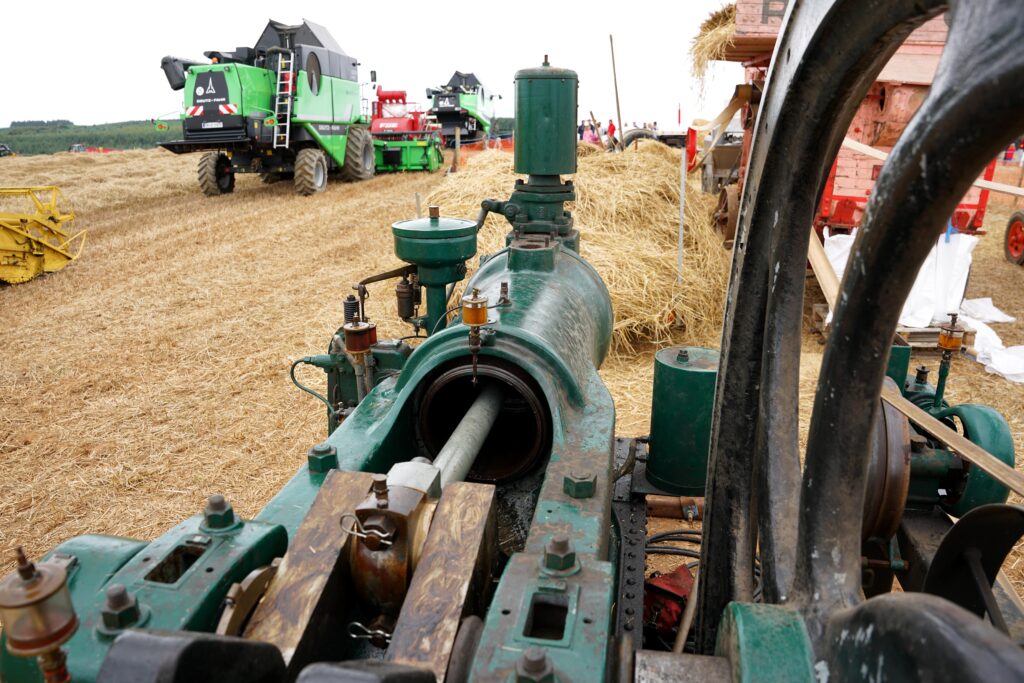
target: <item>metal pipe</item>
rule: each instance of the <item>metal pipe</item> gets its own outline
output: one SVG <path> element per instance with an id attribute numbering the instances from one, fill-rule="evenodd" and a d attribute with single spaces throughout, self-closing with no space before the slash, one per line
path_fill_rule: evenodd
<path id="1" fill-rule="evenodd" d="M 434 461 L 434 465 L 441 470 L 441 484 L 442 488 L 451 482 L 463 480 L 471 468 L 484 442 L 492 429 L 503 404 L 503 387 L 493 383 L 486 386 L 470 407 Z"/>

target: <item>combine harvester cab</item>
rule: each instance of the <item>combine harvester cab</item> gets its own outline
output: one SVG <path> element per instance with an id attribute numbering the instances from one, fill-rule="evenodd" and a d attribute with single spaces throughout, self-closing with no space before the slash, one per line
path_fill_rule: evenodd
<path id="1" fill-rule="evenodd" d="M 408 103 L 406 91 L 387 91 L 378 86 L 377 100 L 373 105 L 371 128 L 375 153 L 376 170 L 389 172 L 425 170 L 433 173 L 441 166 L 443 159 L 441 148 L 440 126 L 434 118 L 423 111 L 414 103 Z"/>
<path id="2" fill-rule="evenodd" d="M 57 187 L 36 187 L 32 188 L 0 188 L 0 281 L 15 283 L 25 282 L 44 272 L 56 272 L 79 257 L 84 246 L 87 231 L 83 230 L 72 235 L 66 228 L 74 219 L 74 212 L 64 212 L 57 204 L 63 199 Z"/>
<path id="3" fill-rule="evenodd" d="M 266 183 L 292 178 L 298 194 L 309 195 L 325 190 L 328 174 L 337 170 L 344 181 L 366 180 L 374 174 L 373 148 L 368 126 L 362 114 L 356 60 L 343 51 L 326 29 L 307 20 L 294 27 L 271 21 L 253 48 L 242 47 L 233 52 L 206 52 L 210 65 L 167 56 L 161 65 L 172 89 L 184 89 L 182 124 L 183 139 L 161 144 L 174 153 L 204 152 L 198 168 L 200 188 L 209 196 L 233 192 L 236 173 L 259 173 Z"/>
<path id="4" fill-rule="evenodd" d="M 427 89 L 427 97 L 433 102 L 430 112 L 441 125 L 442 138 L 448 146 L 453 146 L 457 128 L 463 144 L 487 138 L 490 134 L 494 119 L 494 107 L 493 100 L 498 96 L 491 94 L 474 74 L 456 71 L 446 85 Z"/>

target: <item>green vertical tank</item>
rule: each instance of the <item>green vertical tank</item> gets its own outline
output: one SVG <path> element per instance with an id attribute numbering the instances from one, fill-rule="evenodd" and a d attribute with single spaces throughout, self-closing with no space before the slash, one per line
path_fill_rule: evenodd
<path id="1" fill-rule="evenodd" d="M 542 67 L 522 69 L 516 73 L 515 173 L 539 176 L 567 175 L 576 173 L 576 130 L 578 77 L 575 71 L 549 66 L 546 56 Z"/>
<path id="2" fill-rule="evenodd" d="M 654 485 L 668 492 L 679 495 L 700 496 L 704 495 L 715 389 L 719 359 L 719 351 L 695 347 L 668 347 L 657 352 L 655 359 L 649 452 L 647 467 L 647 479 Z"/>

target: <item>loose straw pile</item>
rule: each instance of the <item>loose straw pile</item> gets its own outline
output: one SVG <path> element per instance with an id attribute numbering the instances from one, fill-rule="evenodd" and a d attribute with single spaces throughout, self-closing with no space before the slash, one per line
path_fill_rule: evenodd
<path id="1" fill-rule="evenodd" d="M 718 346 L 730 256 L 711 223 L 716 198 L 700 193 L 698 181 L 690 180 L 686 202 L 686 229 L 682 283 L 678 282 L 676 258 L 678 232 L 680 151 L 650 140 L 623 153 L 603 153 L 589 145 L 581 145 L 575 181 L 577 200 L 569 206 L 581 235 L 581 253 L 601 274 L 611 293 L 615 314 L 613 352 L 633 353 L 644 344 L 681 340 L 687 343 Z M 481 198 L 506 198 L 513 187 L 512 154 L 493 150 L 476 156 L 466 172 L 450 175 L 428 199 L 442 207 L 442 214 L 472 216 L 477 212 Z M 478 250 L 482 255 L 502 248 L 509 225 L 502 217 L 491 215 L 481 231 Z"/>

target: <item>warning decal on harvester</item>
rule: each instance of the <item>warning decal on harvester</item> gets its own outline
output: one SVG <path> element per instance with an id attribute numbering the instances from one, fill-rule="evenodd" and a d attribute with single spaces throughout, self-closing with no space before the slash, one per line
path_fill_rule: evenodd
<path id="1" fill-rule="evenodd" d="M 219 111 L 217 105 L 226 104 L 228 100 L 228 89 L 224 73 L 220 71 L 211 71 L 198 74 L 195 81 L 195 88 L 193 94 L 193 105 L 206 105 L 206 111 Z"/>

